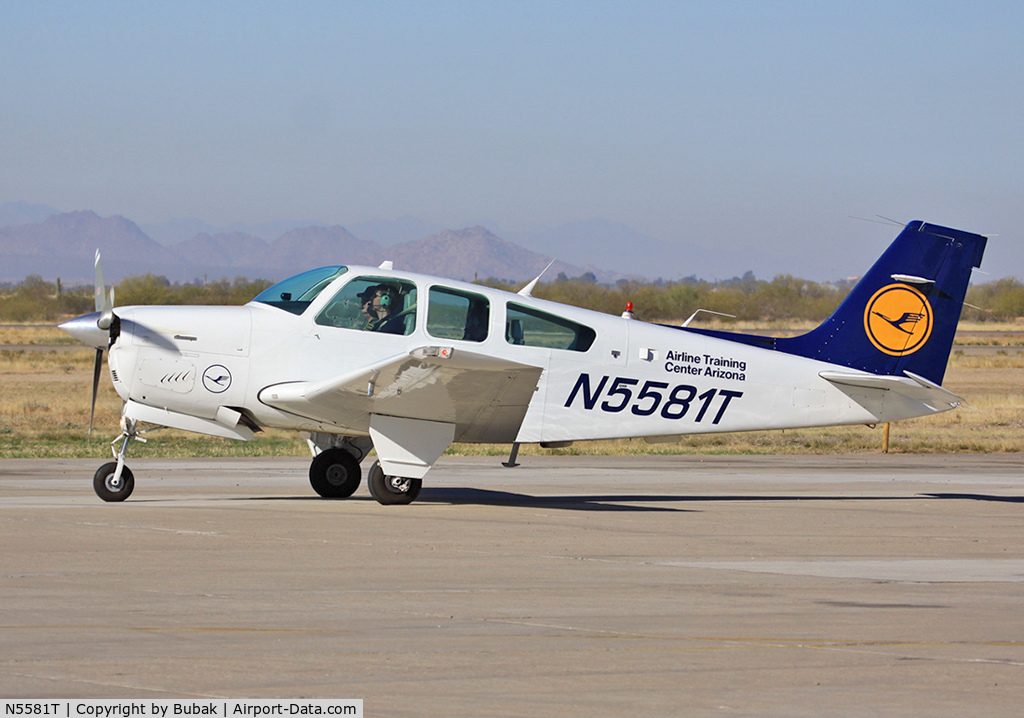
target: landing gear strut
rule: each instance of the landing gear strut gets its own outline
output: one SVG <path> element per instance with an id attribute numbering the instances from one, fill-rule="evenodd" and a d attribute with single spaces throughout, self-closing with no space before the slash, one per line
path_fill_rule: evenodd
<path id="1" fill-rule="evenodd" d="M 122 416 L 121 425 L 121 433 L 112 443 L 112 450 L 115 460 L 102 465 L 94 475 L 93 482 L 94 491 L 103 500 L 107 502 L 121 502 L 128 498 L 134 489 L 134 477 L 132 472 L 125 464 L 125 457 L 129 444 L 133 439 L 145 443 L 146 439 L 142 438 L 141 434 L 165 427 L 155 427 L 142 431 L 137 430 L 137 422 L 126 416 Z M 114 448 L 119 441 L 123 442 L 119 450 Z"/>
<path id="2" fill-rule="evenodd" d="M 418 496 L 422 487 L 422 480 L 385 475 L 379 461 L 373 464 L 368 473 L 368 486 L 371 494 L 381 505 L 402 505 L 412 503 Z"/>

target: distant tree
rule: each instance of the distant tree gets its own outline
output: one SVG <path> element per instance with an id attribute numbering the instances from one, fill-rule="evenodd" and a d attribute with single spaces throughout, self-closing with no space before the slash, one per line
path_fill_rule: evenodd
<path id="1" fill-rule="evenodd" d="M 118 306 L 142 304 L 168 305 L 177 303 L 169 281 L 165 276 L 147 273 L 141 276 L 128 277 L 117 284 L 115 288 L 115 299 Z"/>
<path id="2" fill-rule="evenodd" d="M 973 306 L 964 306 L 964 317 L 976 321 L 1008 321 L 1024 316 L 1024 285 L 1017 278 L 1005 278 L 984 284 L 971 286 L 968 290 L 966 302 Z"/>
<path id="3" fill-rule="evenodd" d="M 616 315 L 623 311 L 627 302 L 633 301 L 637 318 L 668 323 L 680 322 L 698 308 L 728 313 L 744 320 L 778 320 L 795 319 L 820 321 L 828 316 L 850 292 L 850 283 L 817 283 L 782 274 L 769 281 L 757 280 L 753 273 L 714 283 L 691 276 L 678 281 L 645 282 L 621 278 L 613 284 L 599 284 L 592 272 L 570 279 L 560 274 L 555 281 L 538 284 L 534 296 Z M 148 274 L 124 279 L 116 285 L 116 304 L 244 304 L 272 284 L 269 280 L 240 278 L 174 284 L 162 275 Z M 88 285 L 69 288 L 45 281 L 40 275 L 31 275 L 20 283 L 0 285 L 0 322 L 49 321 L 94 310 L 93 288 Z M 963 317 L 975 321 L 1011 321 L 1024 316 L 1024 285 L 1019 279 L 1009 278 L 969 287 L 967 305 Z M 515 292 L 522 284 L 491 278 L 477 284 Z"/>
<path id="4" fill-rule="evenodd" d="M 40 275 L 30 275 L 20 284 L 7 290 L 0 298 L 0 320 L 14 322 L 37 321 L 50 321 L 70 313 L 84 313 L 92 309 L 92 294 L 89 288 L 80 288 L 58 292 L 58 285 L 44 281 Z"/>

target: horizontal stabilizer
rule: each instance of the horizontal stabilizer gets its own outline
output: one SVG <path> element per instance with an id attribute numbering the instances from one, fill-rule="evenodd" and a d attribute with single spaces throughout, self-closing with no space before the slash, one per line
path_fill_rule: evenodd
<path id="1" fill-rule="evenodd" d="M 836 385 L 892 391 L 925 404 L 938 410 L 957 407 L 965 401 L 961 397 L 926 379 L 910 372 L 905 372 L 906 376 L 902 377 L 883 375 L 859 374 L 834 371 L 822 371 L 818 375 Z"/>

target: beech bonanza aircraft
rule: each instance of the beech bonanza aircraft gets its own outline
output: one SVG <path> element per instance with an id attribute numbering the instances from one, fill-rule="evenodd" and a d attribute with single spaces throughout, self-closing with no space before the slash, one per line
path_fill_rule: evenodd
<path id="1" fill-rule="evenodd" d="M 349 497 L 361 482 L 360 461 L 374 448 L 378 458 L 368 472 L 369 491 L 381 504 L 408 504 L 418 496 L 424 476 L 452 442 L 512 443 L 535 443 L 548 447 L 585 440 L 888 422 L 951 410 L 963 401 L 941 385 L 972 268 L 979 267 L 986 243 L 985 236 L 912 221 L 823 325 L 800 337 L 772 338 L 696 328 L 657 325 L 546 301 L 530 296 L 537 279 L 516 294 L 466 283 L 394 270 L 388 261 L 376 268 L 334 265 L 311 270 L 268 288 L 243 307 L 115 306 L 104 288 L 97 251 L 96 312 L 70 320 L 60 328 L 97 349 L 92 406 L 106 347 L 111 381 L 124 403 L 115 458 L 95 472 L 94 489 L 104 501 L 123 501 L 133 491 L 134 476 L 124 462 L 128 445 L 153 425 L 248 441 L 264 426 L 305 431 L 314 457 L 309 471 L 312 488 L 323 497 Z"/>

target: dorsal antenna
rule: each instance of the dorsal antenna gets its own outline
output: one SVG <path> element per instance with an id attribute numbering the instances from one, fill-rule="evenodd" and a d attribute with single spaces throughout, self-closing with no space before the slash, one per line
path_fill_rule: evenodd
<path id="1" fill-rule="evenodd" d="M 532 297 L 532 292 L 544 274 L 553 264 L 556 260 L 553 258 L 539 275 L 520 290 L 517 294 L 526 297 Z"/>

